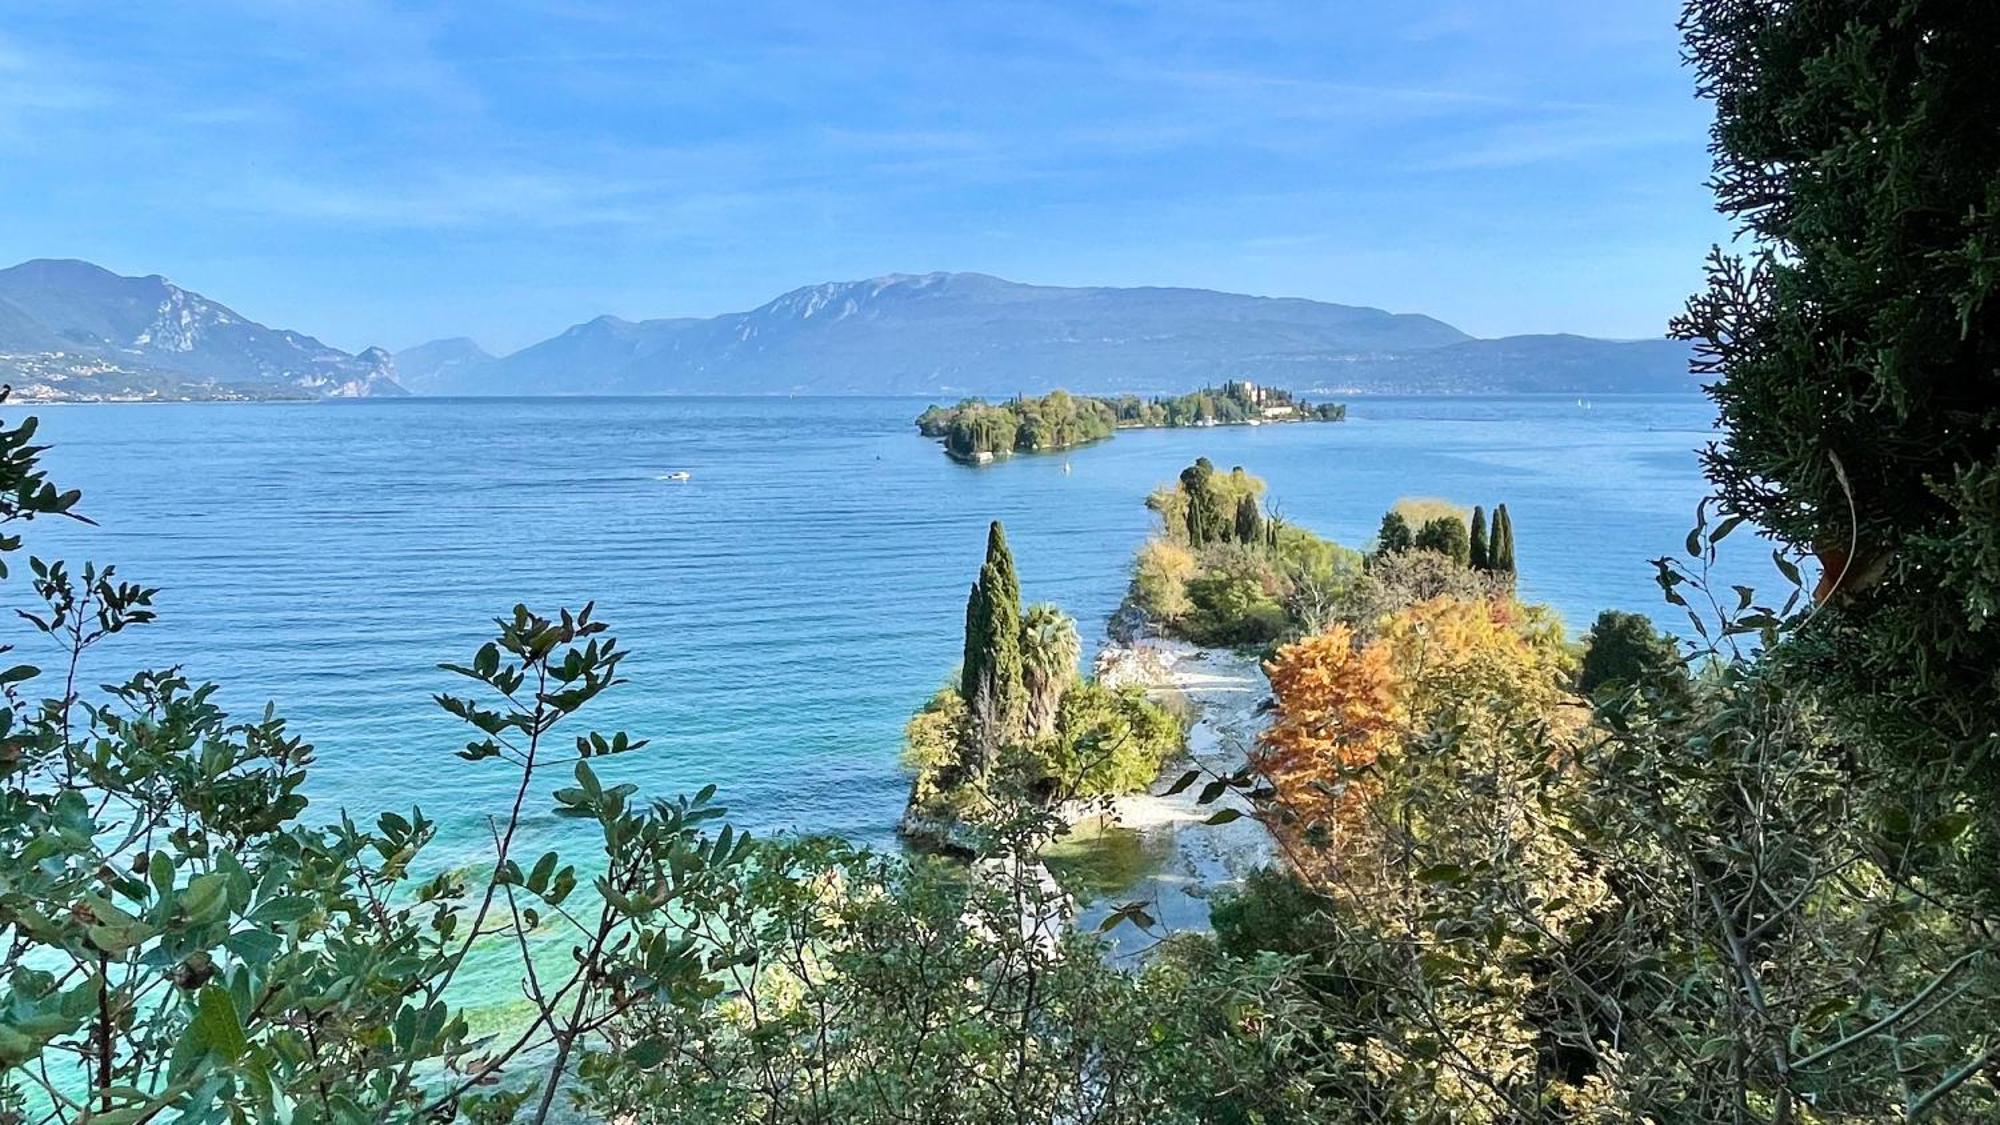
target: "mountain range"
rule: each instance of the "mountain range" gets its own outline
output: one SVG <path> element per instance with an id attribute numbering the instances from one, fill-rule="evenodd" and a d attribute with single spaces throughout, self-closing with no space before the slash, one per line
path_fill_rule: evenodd
<path id="1" fill-rule="evenodd" d="M 268 328 L 159 277 L 125 278 L 84 262 L 38 260 L 0 271 L 0 373 L 26 398 L 228 398 L 375 395 L 728 394 L 841 394 L 1004 395 L 1063 387 L 1083 393 L 1176 393 L 1237 377 L 1318 393 L 1604 393 L 1695 389 L 1685 344 L 1668 340 L 1610 341 L 1566 334 L 1477 339 L 1433 317 L 1293 298 L 1267 298 L 1188 288 L 1078 288 L 1030 285 L 974 273 L 901 274 L 798 288 L 750 311 L 710 317 L 630 321 L 605 315 L 506 356 L 493 356 L 466 338 L 439 339 L 389 356 L 377 347 L 350 355 L 297 332 Z"/>
<path id="2" fill-rule="evenodd" d="M 23 399 L 346 397 L 405 393 L 394 378 L 393 359 L 380 347 L 351 355 L 300 333 L 266 327 L 158 275 L 128 278 L 83 261 L 44 259 L 0 270 L 0 373 Z"/>

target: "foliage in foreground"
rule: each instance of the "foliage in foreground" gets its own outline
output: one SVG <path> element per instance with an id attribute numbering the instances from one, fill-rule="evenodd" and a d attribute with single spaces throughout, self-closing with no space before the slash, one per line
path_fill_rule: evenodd
<path id="1" fill-rule="evenodd" d="M 655 802 L 599 780 L 590 760 L 642 747 L 625 734 L 556 732 L 614 683 L 623 654 L 587 609 L 544 618 L 518 606 L 467 665 L 446 667 L 478 684 L 483 697 L 438 696 L 439 704 L 475 729 L 460 768 L 507 768 L 519 774 L 512 809 L 494 823 L 494 850 L 475 872 L 424 870 L 437 826 L 418 809 L 381 815 L 374 825 L 301 823 L 312 749 L 272 713 L 236 721 L 177 670 L 142 672 L 87 697 L 77 678 L 96 647 L 152 619 L 153 590 L 119 580 L 111 569 L 33 559 L 29 570 L 42 609 L 23 616 L 60 663 L 54 675 L 20 664 L 5 673 L 0 745 L 0 932 L 8 940 L 0 978 L 0 1111 L 33 1121 L 264 1120 L 510 1119 L 525 1106 L 544 1118 L 579 1046 L 626 1009 L 707 994 L 709 962 L 666 928 L 669 916 L 702 912 L 751 849 L 747 838 L 703 828 L 722 814 L 707 794 Z M 517 949 L 534 1017 L 503 1040 L 473 1038 L 448 989 L 471 957 L 505 956 Z M 31 421 L 1 431 L 0 523 L 68 513 L 78 497 L 52 489 L 36 467 Z M 517 837 L 537 773 L 573 774 L 546 811 L 593 827 L 598 845 L 588 857 L 520 855 Z M 560 962 L 538 952 L 568 946 Z"/>
<path id="2" fill-rule="evenodd" d="M 1992 4 L 1909 3 L 1902 0 L 1803 0 L 1791 3 L 1696 0 L 1683 17 L 1688 55 L 1717 113 L 1712 135 L 1718 208 L 1746 232 L 1750 252 L 1712 256 L 1706 289 L 1691 299 L 1675 333 L 1696 342 L 1699 371 L 1710 376 L 1726 435 L 1705 459 L 1725 518 L 1746 518 L 1822 565 L 1814 639 L 1786 654 L 1803 680 L 1829 687 L 1842 720 L 1879 742 L 1885 816 L 1933 819 L 1968 801 L 1979 846 L 1960 878 L 2000 900 L 2000 733 L 1993 721 L 2000 665 L 2000 185 L 2000 78 L 1993 65 L 2000 13 Z"/>

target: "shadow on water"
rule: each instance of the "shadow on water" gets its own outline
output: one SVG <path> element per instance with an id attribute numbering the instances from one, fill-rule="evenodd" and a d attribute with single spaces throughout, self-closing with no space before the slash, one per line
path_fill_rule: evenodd
<path id="1" fill-rule="evenodd" d="M 1079 906 L 1087 907 L 1134 890 L 1163 868 L 1172 850 L 1172 834 L 1143 832 L 1097 820 L 1083 823 L 1044 850 L 1043 859 L 1065 890 L 1076 897 Z"/>

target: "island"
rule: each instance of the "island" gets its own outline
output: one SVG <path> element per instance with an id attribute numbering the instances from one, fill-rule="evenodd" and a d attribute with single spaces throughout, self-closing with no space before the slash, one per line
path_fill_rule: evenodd
<path id="1" fill-rule="evenodd" d="M 947 455 L 964 463 L 983 464 L 1014 453 L 1058 451 L 1109 438 L 1118 429 L 1169 428 L 1344 420 L 1345 405 L 1333 403 L 1314 404 L 1286 390 L 1239 379 L 1179 396 L 1146 398 L 1135 394 L 1106 397 L 1074 395 L 1060 389 L 1043 396 L 1019 396 L 1001 404 L 970 397 L 953 406 L 931 405 L 914 422 L 923 436 L 940 440 Z"/>

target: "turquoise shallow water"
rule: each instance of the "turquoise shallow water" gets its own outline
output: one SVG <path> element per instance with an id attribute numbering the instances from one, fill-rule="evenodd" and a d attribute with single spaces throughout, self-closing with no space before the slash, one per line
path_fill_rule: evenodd
<path id="1" fill-rule="evenodd" d="M 519 600 L 542 609 L 594 600 L 629 649 L 628 684 L 604 699 L 595 725 L 653 739 L 651 748 L 606 768 L 659 794 L 717 783 L 739 822 L 755 829 L 799 828 L 887 841 L 907 786 L 896 765 L 900 726 L 956 661 L 964 599 L 990 518 L 1007 522 L 1028 599 L 1061 602 L 1094 638 L 1122 594 L 1127 559 L 1149 530 L 1143 496 L 1199 454 L 1264 475 L 1285 518 L 1359 544 L 1398 495 L 1438 495 L 1512 509 L 1526 597 L 1550 602 L 1579 630 L 1604 606 L 1664 613 L 1646 559 L 1678 548 L 1703 488 L 1692 451 L 1710 438 L 1710 406 L 1691 396 L 1575 400 L 1546 398 L 1360 399 L 1342 424 L 1127 433 L 1087 449 L 972 469 L 953 464 L 909 425 L 923 401 L 876 399 L 413 400 L 287 405 L 88 406 L 41 410 L 57 479 L 83 489 L 97 528 L 36 526 L 30 548 L 48 555 L 116 562 L 128 577 L 163 587 L 161 621 L 98 653 L 93 680 L 170 662 L 225 685 L 223 702 L 246 712 L 271 699 L 320 750 L 313 817 L 421 804 L 464 844 L 508 794 L 505 769 L 452 758 L 466 736 L 428 697 L 455 684 L 435 663 L 470 657 L 493 617 Z"/>

